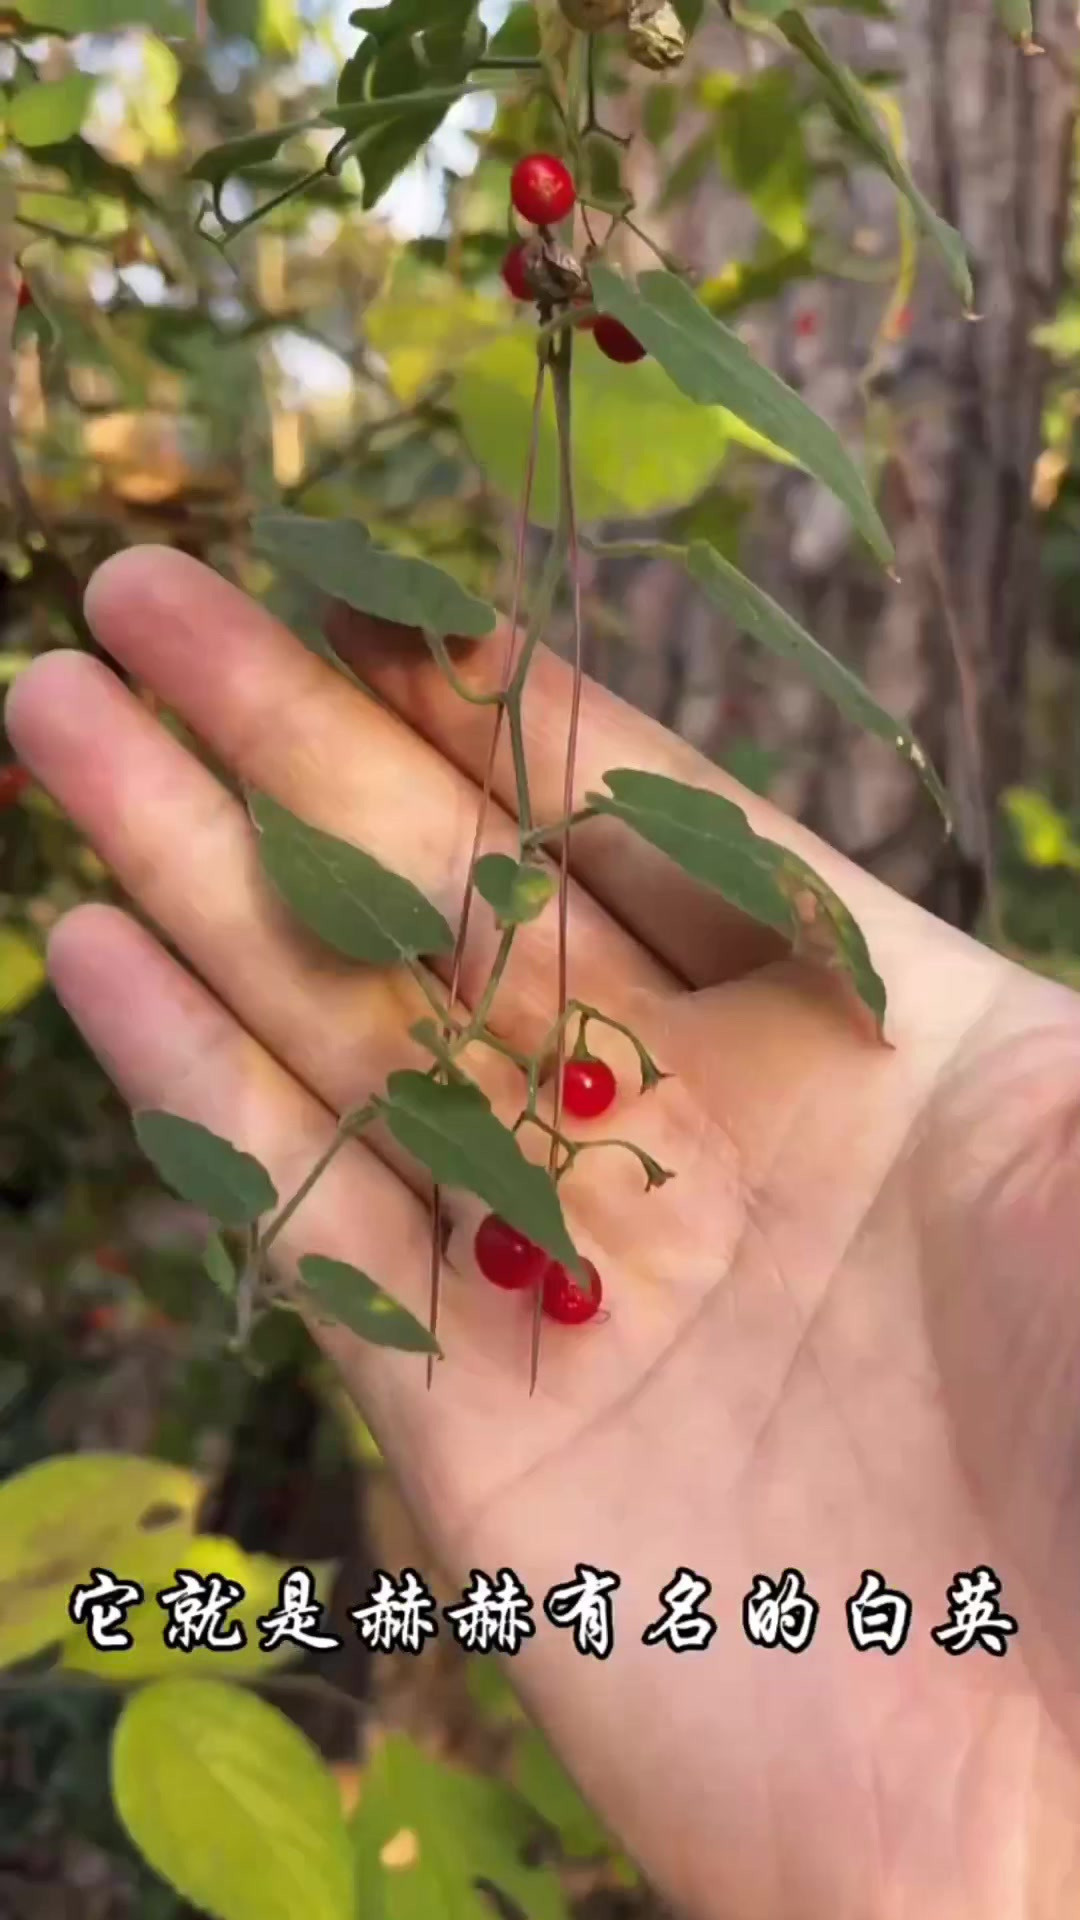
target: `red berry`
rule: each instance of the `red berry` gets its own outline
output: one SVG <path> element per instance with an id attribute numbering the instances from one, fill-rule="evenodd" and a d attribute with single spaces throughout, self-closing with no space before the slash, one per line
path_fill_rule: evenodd
<path id="1" fill-rule="evenodd" d="M 602 1296 L 602 1287 L 599 1273 L 591 1261 L 585 1260 L 584 1264 L 589 1282 L 589 1291 L 560 1263 L 551 1261 L 546 1270 L 543 1283 L 543 1309 L 547 1316 L 563 1325 L 577 1325 L 592 1319 L 600 1307 Z"/>
<path id="2" fill-rule="evenodd" d="M 524 1235 L 499 1216 L 489 1213 L 482 1222 L 475 1237 L 474 1254 L 480 1270 L 491 1283 L 506 1290 L 521 1290 L 539 1282 L 547 1261 L 547 1255 Z"/>
<path id="3" fill-rule="evenodd" d="M 514 208 L 523 219 L 536 226 L 549 226 L 565 219 L 576 204 L 576 192 L 572 176 L 562 161 L 553 155 L 539 153 L 526 156 L 516 165 L 511 180 L 511 198 Z"/>
<path id="4" fill-rule="evenodd" d="M 526 267 L 526 258 L 529 243 L 521 242 L 511 248 L 505 256 L 501 270 L 503 280 L 514 299 L 523 302 L 535 302 L 537 297 L 527 278 Z"/>
<path id="5" fill-rule="evenodd" d="M 0 808 L 14 804 L 31 782 L 31 775 L 26 769 L 16 763 L 0 768 Z"/>
<path id="6" fill-rule="evenodd" d="M 572 1059 L 565 1064 L 563 1075 L 563 1104 L 566 1112 L 577 1118 L 592 1119 L 604 1113 L 613 1103 L 617 1090 L 616 1076 L 606 1062 L 597 1058 Z"/>
<path id="7" fill-rule="evenodd" d="M 25 279 L 20 278 L 17 297 L 17 311 L 21 311 L 33 302 L 33 296 L 30 288 Z"/>
<path id="8" fill-rule="evenodd" d="M 611 315 L 601 315 L 595 323 L 594 337 L 599 348 L 612 361 L 622 364 L 630 364 L 645 358 L 646 350 L 628 328 Z"/>
<path id="9" fill-rule="evenodd" d="M 816 313 L 808 309 L 804 309 L 797 314 L 795 324 L 796 336 L 801 339 L 811 338 L 817 335 L 819 328 L 819 322 Z"/>

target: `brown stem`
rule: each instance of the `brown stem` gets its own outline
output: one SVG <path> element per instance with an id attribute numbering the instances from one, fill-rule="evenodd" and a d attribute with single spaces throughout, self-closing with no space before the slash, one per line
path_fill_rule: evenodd
<path id="1" fill-rule="evenodd" d="M 516 634 L 520 616 L 526 562 L 529 513 L 538 456 L 540 428 L 548 354 L 546 344 L 539 349 L 527 457 L 518 522 L 513 590 L 501 680 L 501 698 L 496 710 L 468 868 L 459 925 L 453 951 L 447 1005 L 452 1018 L 458 994 L 470 920 L 476 864 L 479 859 L 490 802 L 505 709 L 505 696 L 512 680 Z M 443 1248 L 443 1218 L 441 1189 L 436 1185 L 433 1192 L 429 1312 L 429 1326 L 433 1339 L 437 1333 Z M 434 1369 L 434 1356 L 427 1357 L 427 1384 L 430 1390 Z"/>

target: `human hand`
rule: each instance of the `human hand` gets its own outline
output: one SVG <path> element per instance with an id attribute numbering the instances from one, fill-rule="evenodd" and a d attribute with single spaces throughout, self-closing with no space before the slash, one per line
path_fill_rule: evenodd
<path id="1" fill-rule="evenodd" d="M 835 982 L 795 962 L 609 821 L 574 836 L 570 992 L 632 1025 L 671 1078 L 641 1097 L 632 1050 L 599 1025 L 589 1039 L 619 1073 L 621 1101 L 602 1129 L 628 1134 L 678 1177 L 649 1198 L 628 1155 L 585 1154 L 561 1189 L 575 1242 L 601 1269 L 610 1319 L 583 1329 L 546 1327 L 536 1396 L 528 1396 L 530 1301 L 487 1287 L 470 1258 L 478 1205 L 446 1195 L 453 1228 L 439 1329 L 447 1357 L 428 1392 L 422 1362 L 319 1329 L 448 1571 L 513 1567 L 534 1597 L 571 1578 L 577 1561 L 619 1573 L 614 1654 L 598 1662 L 545 1622 L 515 1661 L 514 1678 L 592 1800 L 667 1895 L 696 1914 L 760 1920 L 1056 1918 L 1080 1889 L 1074 1634 L 1080 1207 L 1080 1001 L 939 924 L 858 871 L 654 724 L 588 686 L 578 762 L 581 794 L 613 766 L 638 766 L 738 796 L 754 826 L 808 857 L 857 914 L 889 992 L 889 1051 L 866 1039 Z M 200 1121 L 256 1153 L 288 1195 L 347 1109 L 420 1056 L 407 1029 L 427 1008 L 411 980 L 345 966 L 298 931 L 263 883 L 244 806 L 95 659 L 52 653 L 22 675 L 7 705 L 11 740 L 182 960 L 128 916 L 100 905 L 77 909 L 54 933 L 50 963 L 59 994 L 133 1107 L 161 1106 Z M 491 715 L 461 702 L 414 646 L 351 619 L 338 644 L 385 704 L 369 701 L 218 577 L 178 554 L 143 548 L 108 563 L 91 586 L 87 613 L 104 650 L 183 718 L 224 768 L 412 878 L 454 923 L 460 908 Z M 431 1227 L 421 1173 L 375 1137 L 344 1151 L 278 1243 L 285 1267 L 311 1249 L 361 1265 L 423 1316 Z M 1021 1626 L 1006 1658 L 950 1658 L 930 1639 L 957 1571 L 991 1565 Z M 522 932 L 492 1019 L 515 1046 L 534 1047 L 553 1018 L 554 915 Z M 797 1657 L 749 1644 L 740 1614 L 754 1575 L 798 1567 L 822 1610 L 812 1645 Z M 542 653 L 524 700 L 536 816 L 559 817 L 568 674 Z M 718 1630 L 705 1652 L 678 1655 L 640 1640 L 679 1566 L 707 1577 Z M 851 1645 L 844 1608 L 868 1567 L 912 1598 L 915 1623 L 899 1658 Z M 469 1064 L 504 1114 L 521 1105 L 513 1065 L 489 1053 Z M 486 976 L 492 936 L 476 914 L 462 977 L 466 1002 Z M 501 649 L 478 649 L 460 670 L 482 685 Z M 487 845 L 516 847 L 508 812 L 494 809 Z M 508 810 L 513 783 L 502 761 L 495 792 Z"/>

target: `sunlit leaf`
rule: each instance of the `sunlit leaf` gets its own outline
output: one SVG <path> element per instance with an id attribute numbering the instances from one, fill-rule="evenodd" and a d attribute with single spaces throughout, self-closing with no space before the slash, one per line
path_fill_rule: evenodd
<path id="1" fill-rule="evenodd" d="M 851 720 L 895 748 L 916 770 L 947 821 L 950 815 L 947 794 L 929 759 L 905 723 L 891 716 L 875 701 L 858 677 L 803 629 L 788 612 L 706 543 L 696 541 L 688 550 L 686 567 L 711 602 L 728 615 L 739 629 L 796 666 Z"/>
<path id="2" fill-rule="evenodd" d="M 678 387 L 697 403 L 724 406 L 788 454 L 838 496 L 875 552 L 886 562 L 892 558 L 892 544 L 856 464 L 831 428 L 787 385 L 751 355 L 738 336 L 712 315 L 678 276 L 662 271 L 645 273 L 635 285 L 603 266 L 590 270 L 596 303 L 603 311 L 615 314 L 647 347 Z"/>
<path id="3" fill-rule="evenodd" d="M 269 1176 L 256 1158 L 202 1126 L 166 1111 L 136 1111 L 132 1121 L 140 1145 L 166 1184 L 181 1197 L 226 1226 L 239 1227 L 251 1224 L 276 1204 L 277 1195 Z"/>
<path id="4" fill-rule="evenodd" d="M 6 110 L 7 132 L 22 146 L 32 148 L 65 140 L 77 134 L 84 120 L 96 83 L 94 76 L 75 71 L 55 81 L 45 81 L 27 86 L 10 98 Z"/>
<path id="5" fill-rule="evenodd" d="M 72 1633 L 68 1604 L 73 1588 L 90 1580 L 93 1568 L 108 1568 L 119 1576 L 125 1556 L 142 1552 L 151 1536 L 169 1551 L 185 1552 L 204 1485 L 193 1474 L 165 1462 L 126 1455 L 89 1453 L 47 1459 L 6 1480 L 0 1488 L 0 1666 L 24 1659 Z"/>
<path id="6" fill-rule="evenodd" d="M 530 1920 L 567 1920 L 568 1906 L 556 1874 L 524 1863 L 528 1843 L 537 1838 L 538 1823 L 524 1802 L 506 1785 L 427 1756 L 408 1738 L 397 1733 L 386 1739 L 371 1758 L 352 1825 L 359 1885 L 371 1889 L 374 1911 L 384 1920 L 493 1920 L 501 1895 L 506 1911 Z"/>
<path id="7" fill-rule="evenodd" d="M 605 358 L 588 334 L 575 344 L 573 376 L 574 462 L 578 514 L 585 521 L 653 517 L 683 506 L 706 488 L 722 463 L 729 440 L 729 418 L 721 409 L 696 406 L 674 389 L 659 365 L 645 360 L 629 371 Z M 461 362 L 454 385 L 454 401 L 471 452 L 492 483 L 509 499 L 519 498 L 527 456 L 536 370 L 535 340 L 523 329 L 480 347 Z M 536 526 L 553 527 L 558 519 L 558 451 L 554 412 L 550 394 L 543 410 L 530 518 Z"/>
<path id="8" fill-rule="evenodd" d="M 365 1274 L 348 1263 L 308 1254 L 299 1261 L 300 1276 L 317 1312 L 342 1324 L 371 1344 L 407 1352 L 441 1354 L 437 1341 L 415 1316 Z"/>
<path id="9" fill-rule="evenodd" d="M 277 565 L 294 572 L 332 598 L 340 600 L 359 612 L 447 637 L 485 638 L 496 625 L 496 610 L 464 589 L 451 574 L 426 560 L 391 552 L 373 545 L 366 528 L 355 520 L 328 520 L 287 513 L 266 513 L 256 516 L 252 527 L 256 547 Z"/>
<path id="10" fill-rule="evenodd" d="M 505 854 L 484 855 L 477 861 L 474 876 L 477 890 L 495 911 L 497 923 L 501 926 L 525 924 L 537 918 L 556 891 L 557 879 L 549 868 L 526 862 L 519 863 Z"/>
<path id="11" fill-rule="evenodd" d="M 125 1706 L 113 1736 L 111 1767 L 113 1798 L 124 1827 L 152 1867 L 192 1904 L 221 1920 L 356 1920 L 356 1888 L 351 1849 L 334 1778 L 307 1737 L 279 1711 L 242 1688 L 212 1680 L 176 1678 L 155 1682 L 137 1692 Z"/>
<path id="12" fill-rule="evenodd" d="M 307 824 L 264 794 L 253 794 L 249 804 L 259 835 L 259 851 L 264 871 L 284 901 L 326 943 L 349 958 L 375 965 L 386 965 L 452 950 L 453 936 L 447 921 L 411 882 L 388 869 L 363 850 Z"/>
<path id="13" fill-rule="evenodd" d="M 0 1021 L 17 1012 L 36 996 L 45 983 L 46 977 L 45 963 L 38 948 L 15 928 L 0 927 Z"/>
<path id="14" fill-rule="evenodd" d="M 1016 832 L 1024 859 L 1032 866 L 1039 868 L 1064 868 L 1080 873 L 1080 844 L 1065 816 L 1044 795 L 1033 789 L 1016 786 L 1007 789 L 1002 798 L 1003 807 Z"/>
<path id="15" fill-rule="evenodd" d="M 1031 0 L 995 0 L 998 15 L 1006 29 L 1012 37 L 1022 44 L 1030 43 L 1033 35 L 1033 20 Z"/>
<path id="16" fill-rule="evenodd" d="M 471 1083 L 442 1084 L 410 1069 L 391 1073 L 380 1109 L 397 1142 L 425 1166 L 439 1185 L 470 1191 L 535 1243 L 579 1274 L 584 1271 L 567 1232 L 556 1188 L 545 1169 L 527 1160 L 514 1133 L 497 1118 L 482 1091 Z"/>
<path id="17" fill-rule="evenodd" d="M 776 23 L 782 33 L 816 70 L 823 84 L 825 97 L 840 124 L 878 163 L 910 205 L 922 230 L 938 249 L 967 308 L 971 307 L 974 295 L 970 269 L 962 238 L 936 211 L 915 183 L 873 110 L 865 91 L 849 68 L 834 59 L 801 12 L 789 7 L 777 16 Z"/>
<path id="18" fill-rule="evenodd" d="M 755 833 L 740 808 L 722 795 L 653 774 L 631 770 L 616 770 L 603 775 L 609 794 L 588 794 L 588 805 L 623 822 L 672 859 L 691 877 L 721 894 L 733 906 L 784 936 L 798 954 L 847 975 L 880 1029 L 886 1006 L 885 988 L 872 963 L 863 934 L 845 904 L 805 861 L 788 849 Z"/>

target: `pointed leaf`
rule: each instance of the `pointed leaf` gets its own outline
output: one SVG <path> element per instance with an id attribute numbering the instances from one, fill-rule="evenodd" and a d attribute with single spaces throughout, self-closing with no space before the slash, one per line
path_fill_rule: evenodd
<path id="1" fill-rule="evenodd" d="M 948 796 L 929 759 L 906 725 L 881 708 L 855 674 L 823 647 L 777 603 L 703 541 L 690 545 L 686 563 L 689 572 L 712 603 L 730 616 L 739 629 L 800 668 L 845 716 L 887 742 L 913 765 L 947 821 L 949 817 Z"/>
<path id="2" fill-rule="evenodd" d="M 921 229 L 937 248 L 966 307 L 970 309 L 975 294 L 964 244 L 959 233 L 938 214 L 918 187 L 878 119 L 861 85 L 851 70 L 833 58 L 802 13 L 790 7 L 778 15 L 777 25 L 787 39 L 812 65 L 823 82 L 825 98 L 841 125 L 860 143 L 883 170 L 910 205 Z"/>
<path id="3" fill-rule="evenodd" d="M 123 1825 L 152 1867 L 188 1901 L 219 1920 L 353 1920 L 357 1910 L 354 1865 L 335 1780 L 309 1740 L 283 1714 L 245 1689 L 214 1680 L 171 1678 L 142 1687 L 127 1703 L 114 1732 L 111 1759 L 112 1794 Z"/>
<path id="4" fill-rule="evenodd" d="M 70 1634 L 69 1599 L 74 1586 L 89 1581 L 93 1567 L 105 1567 L 122 1576 L 122 1564 L 128 1552 L 143 1552 L 149 1539 L 162 1542 L 168 1552 L 182 1553 L 190 1541 L 194 1517 L 206 1489 L 194 1474 L 165 1462 L 117 1453 L 87 1453 L 44 1460 L 5 1481 L 0 1490 L 0 1666 L 26 1658 Z"/>
<path id="5" fill-rule="evenodd" d="M 426 1167 L 439 1185 L 468 1190 L 577 1275 L 585 1273 L 567 1232 L 556 1188 L 545 1170 L 526 1159 L 515 1135 L 496 1116 L 482 1091 L 471 1083 L 444 1085 L 415 1071 L 405 1070 L 391 1073 L 380 1109 L 398 1142 Z"/>
<path id="6" fill-rule="evenodd" d="M 602 265 L 590 269 L 596 306 L 620 319 L 653 354 L 676 385 L 698 403 L 722 406 L 788 454 L 824 484 L 842 501 L 873 550 L 886 562 L 892 558 L 892 545 L 858 468 L 832 429 L 787 385 L 754 358 L 735 333 L 713 316 L 679 277 L 663 271 L 644 273 L 635 285 Z"/>
<path id="7" fill-rule="evenodd" d="M 860 928 L 840 898 L 796 853 L 755 833 L 740 808 L 720 794 L 641 771 L 617 770 L 603 775 L 610 795 L 588 794 L 587 804 L 618 819 L 677 862 L 687 874 L 718 892 L 735 907 L 787 937 L 797 954 L 847 974 L 880 1028 L 886 1007 L 885 987 L 874 967 Z"/>
<path id="8" fill-rule="evenodd" d="M 190 168 L 188 177 L 219 186 L 231 176 L 249 166 L 272 160 L 289 139 L 307 131 L 314 123 L 310 121 L 299 121 L 294 123 L 283 123 L 272 129 L 230 140 L 208 150 Z"/>
<path id="9" fill-rule="evenodd" d="M 200 1125 L 166 1112 L 144 1110 L 134 1114 L 133 1123 L 138 1142 L 165 1182 L 177 1194 L 224 1225 L 232 1227 L 248 1226 L 276 1204 L 277 1194 L 268 1174 L 256 1158 Z"/>
<path id="10" fill-rule="evenodd" d="M 520 925 L 536 919 L 557 890 L 557 878 L 550 869 L 533 863 L 515 861 L 507 855 L 492 854 L 481 857 L 476 864 L 474 877 L 477 890 L 493 909 L 499 926 Z"/>
<path id="11" fill-rule="evenodd" d="M 438 1342 L 416 1317 L 365 1274 L 347 1263 L 309 1254 L 298 1262 L 301 1278 L 318 1311 L 324 1312 L 371 1344 L 403 1351 L 442 1355 Z"/>
<path id="12" fill-rule="evenodd" d="M 1031 0 L 995 0 L 998 15 L 1009 34 L 1022 45 L 1027 45 L 1032 41 L 1034 29 Z"/>
<path id="13" fill-rule="evenodd" d="M 373 965 L 387 965 L 452 950 L 453 936 L 448 923 L 411 882 L 389 870 L 362 849 L 310 826 L 264 794 L 250 795 L 250 810 L 259 834 L 259 851 L 264 870 L 280 896 L 307 926 L 344 956 Z"/>
<path id="14" fill-rule="evenodd" d="M 366 529 L 356 521 L 331 521 L 294 514 L 265 513 L 255 517 L 253 532 L 256 546 L 272 561 L 296 573 L 328 595 L 365 614 L 447 637 L 485 638 L 496 626 L 495 610 L 462 587 L 451 574 L 423 559 L 395 554 L 374 546 Z"/>
<path id="15" fill-rule="evenodd" d="M 475 87 L 445 86 L 420 89 L 411 92 L 340 103 L 324 111 L 320 118 L 326 124 L 341 128 L 351 137 L 361 134 L 369 128 L 415 113 L 418 109 L 441 109 L 444 114 L 465 94 L 483 90 Z"/>
<path id="16" fill-rule="evenodd" d="M 229 1298 L 234 1297 L 237 1286 L 237 1272 L 230 1252 L 220 1234 L 212 1233 L 208 1238 L 202 1256 L 202 1264 L 205 1272 L 222 1294 Z"/>
<path id="17" fill-rule="evenodd" d="M 370 1891 L 372 1910 L 383 1920 L 490 1920 L 503 1911 L 526 1920 L 568 1920 L 569 1909 L 557 1875 L 547 1868 L 525 1864 L 529 1846 L 540 1837 L 540 1823 L 524 1801 L 504 1784 L 428 1756 L 408 1737 L 394 1733 L 377 1749 L 367 1768 L 353 1826 L 359 1884 Z"/>

